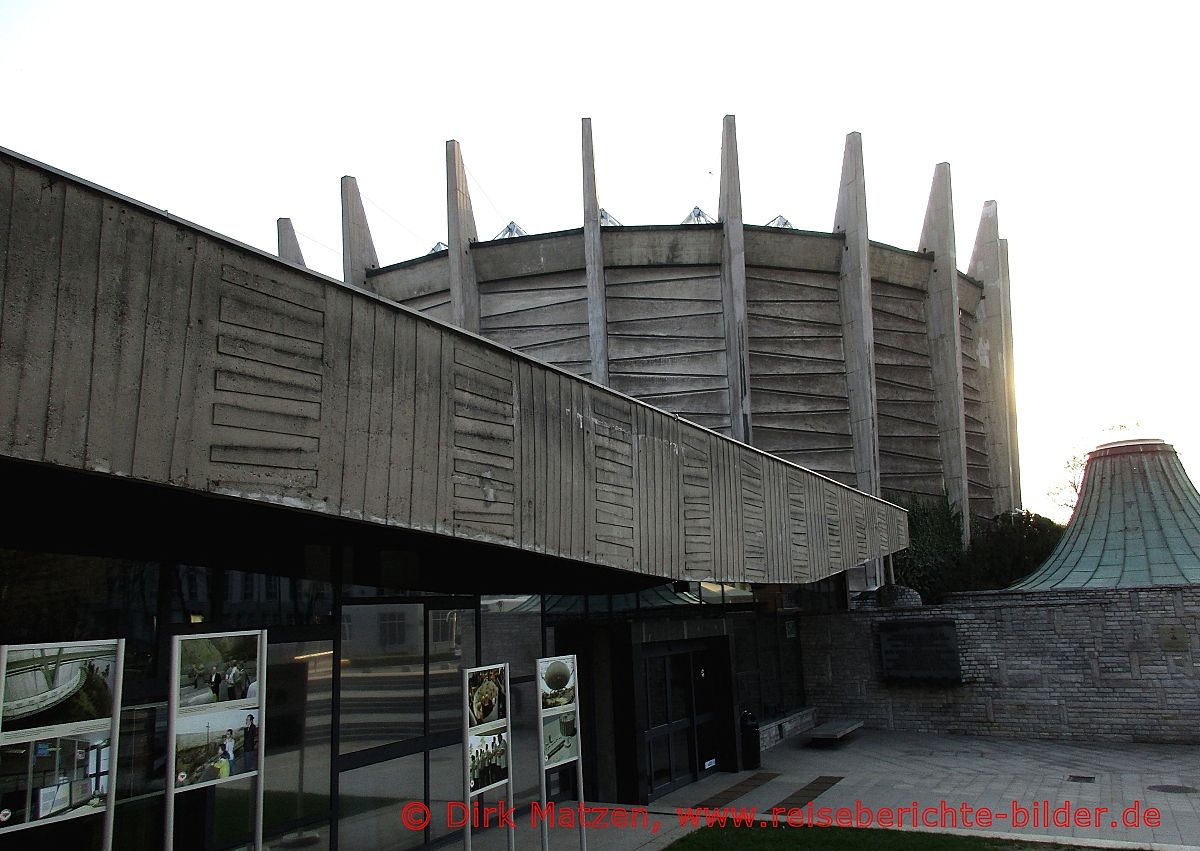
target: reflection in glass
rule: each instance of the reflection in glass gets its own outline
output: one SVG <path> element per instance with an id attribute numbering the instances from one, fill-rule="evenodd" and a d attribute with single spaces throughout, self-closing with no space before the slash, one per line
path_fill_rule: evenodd
<path id="1" fill-rule="evenodd" d="M 175 822 L 174 841 L 175 851 L 206 851 L 210 848 L 225 848 L 235 844 L 244 846 L 253 840 L 256 787 L 257 777 L 244 777 L 221 784 L 206 786 L 177 793 L 175 800 Z"/>
<path id="2" fill-rule="evenodd" d="M 518 743 L 512 754 L 515 806 L 521 806 L 537 799 L 540 793 L 538 778 L 538 747 L 520 746 L 520 743 L 535 743 L 540 741 L 541 732 L 538 711 L 539 701 L 536 682 L 513 683 L 511 687 L 511 701 L 513 740 Z"/>
<path id="3" fill-rule="evenodd" d="M 688 776 L 691 772 L 691 764 L 692 733 L 690 729 L 674 730 L 671 734 L 672 778 L 676 780 Z"/>
<path id="4" fill-rule="evenodd" d="M 413 755 L 344 772 L 339 777 L 339 806 L 338 841 L 341 848 L 377 851 L 397 851 L 422 845 L 424 832 L 405 829 L 401 817 L 403 806 L 410 801 L 423 801 L 425 797 L 424 780 L 424 753 Z"/>
<path id="5" fill-rule="evenodd" d="M 329 641 L 279 643 L 268 646 L 267 713 L 271 726 L 266 741 L 266 787 L 264 829 L 269 832 L 281 825 L 307 824 L 329 818 L 329 788 L 333 644 Z"/>
<path id="6" fill-rule="evenodd" d="M 542 655 L 541 616 L 541 598 L 537 595 L 485 595 L 480 598 L 482 637 L 482 657 L 479 664 L 509 662 L 512 667 L 512 676 L 520 676 L 532 673 L 534 660 Z"/>
<path id="7" fill-rule="evenodd" d="M 429 709 L 430 733 L 460 730 L 462 722 L 462 668 L 475 667 L 475 613 L 473 609 L 450 609 L 446 610 L 431 610 L 427 613 L 429 629 Z"/>
<path id="8" fill-rule="evenodd" d="M 340 751 L 348 753 L 424 735 L 424 712 L 425 634 L 422 604 L 366 604 L 343 607 L 343 634 L 351 637 L 342 642 L 340 710 Z"/>
<path id="9" fill-rule="evenodd" d="M 117 781 L 117 793 L 118 801 L 165 789 L 165 761 L 168 715 L 168 706 L 163 703 L 158 705 L 125 710 L 121 712 Z"/>
<path id="10" fill-rule="evenodd" d="M 430 826 L 430 839 L 433 840 L 459 831 L 446 826 L 447 802 L 464 800 L 463 791 L 463 759 L 461 743 L 429 751 L 429 806 L 433 816 Z"/>
<path id="11" fill-rule="evenodd" d="M 330 837 L 331 829 L 328 822 L 318 824 L 306 825 L 301 829 L 297 829 L 273 835 L 268 832 L 264 832 L 264 848 L 270 851 L 284 851 L 288 849 L 300 848 L 304 851 L 327 851 L 330 847 Z"/>
<path id="12" fill-rule="evenodd" d="M 647 730 L 667 723 L 666 674 L 666 658 L 662 656 L 650 657 L 645 660 L 646 682 L 646 697 L 648 713 Z"/>
<path id="13" fill-rule="evenodd" d="M 651 762 L 651 788 L 656 788 L 667 784 L 670 780 L 670 763 L 668 741 L 667 736 L 660 736 L 650 740 Z"/>

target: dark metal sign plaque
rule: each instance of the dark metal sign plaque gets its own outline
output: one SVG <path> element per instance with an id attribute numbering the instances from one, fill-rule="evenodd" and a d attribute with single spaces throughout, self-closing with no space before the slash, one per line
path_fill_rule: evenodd
<path id="1" fill-rule="evenodd" d="M 879 634 L 881 669 L 885 682 L 927 682 L 958 683 L 962 681 L 955 626 L 952 620 L 883 622 L 879 624 Z"/>

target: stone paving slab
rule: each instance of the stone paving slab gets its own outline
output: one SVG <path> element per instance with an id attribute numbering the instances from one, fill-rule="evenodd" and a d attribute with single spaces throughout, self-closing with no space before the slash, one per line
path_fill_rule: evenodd
<path id="1" fill-rule="evenodd" d="M 653 802 L 648 809 L 662 824 L 656 834 L 640 828 L 593 830 L 588 833 L 588 851 L 660 851 L 688 831 L 678 825 L 675 808 L 698 805 L 763 772 L 777 773 L 726 806 L 767 810 L 823 777 L 841 777 L 817 796 L 812 806 L 854 807 L 857 802 L 876 811 L 881 807 L 936 806 L 944 799 L 948 806 L 968 805 L 1011 814 L 1013 800 L 1028 808 L 1035 801 L 1048 801 L 1051 810 L 1067 802 L 1088 807 L 1104 806 L 1118 814 L 1136 801 L 1162 810 L 1160 827 L 1113 827 L 1110 820 L 1098 828 L 1016 827 L 997 818 L 991 829 L 959 828 L 950 832 L 1117 848 L 1149 848 L 1158 851 L 1200 851 L 1200 793 L 1158 792 L 1149 787 L 1159 785 L 1200 787 L 1200 746 L 1063 742 L 923 734 L 862 730 L 836 747 L 811 748 L 789 741 L 763 754 L 763 765 L 758 771 L 713 775 Z M 483 851 L 502 851 L 508 844 L 497 831 L 477 835 L 473 848 Z M 579 848 L 576 832 L 551 830 L 552 851 Z M 541 843 L 535 832 L 522 828 L 517 834 L 517 851 L 537 851 Z M 1091 783 L 1067 779 L 1072 775 L 1095 778 Z"/>

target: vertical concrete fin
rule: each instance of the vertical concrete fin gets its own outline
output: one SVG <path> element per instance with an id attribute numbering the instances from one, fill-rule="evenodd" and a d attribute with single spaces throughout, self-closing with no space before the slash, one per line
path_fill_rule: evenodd
<path id="1" fill-rule="evenodd" d="M 723 309 L 726 341 L 731 423 L 731 437 L 750 444 L 752 437 L 748 359 L 748 341 L 746 295 L 745 244 L 735 120 L 734 115 L 726 115 L 723 122 L 719 210 L 718 217 L 722 225 L 721 271 Z"/>
<path id="2" fill-rule="evenodd" d="M 365 270 L 378 268 L 379 264 L 356 179 L 351 176 L 342 176 L 341 183 L 343 261 L 344 282 L 369 289 Z"/>
<path id="3" fill-rule="evenodd" d="M 460 145 L 456 140 L 448 140 L 446 145 L 448 237 L 452 320 L 457 326 L 477 334 L 480 326 L 480 309 L 478 283 L 471 250 L 478 238 Z"/>
<path id="4" fill-rule="evenodd" d="M 592 380 L 607 386 L 609 382 L 609 367 L 605 276 L 602 232 L 596 182 L 591 118 L 582 118 L 583 191 L 584 221 L 583 233 L 586 273 L 590 355 Z"/>
<path id="5" fill-rule="evenodd" d="M 847 135 L 834 225 L 834 231 L 846 235 L 840 270 L 840 297 L 856 483 L 857 488 L 874 496 L 880 493 L 879 448 L 874 360 L 874 341 L 870 263 L 870 246 L 868 232 L 864 165 L 861 134 L 854 132 Z"/>
<path id="6" fill-rule="evenodd" d="M 988 457 L 994 498 L 991 512 L 998 513 L 1019 507 L 1019 498 L 1014 493 L 1014 408 L 1010 408 L 1010 400 L 1014 386 L 1011 365 L 1011 329 L 1005 270 L 998 224 L 996 201 L 986 201 L 983 207 L 968 272 L 983 284 L 984 292 L 977 311 L 978 337 L 976 353 L 983 382 L 982 390 L 986 423 Z"/>
<path id="7" fill-rule="evenodd" d="M 833 231 L 844 234 L 845 239 L 839 273 L 839 291 L 855 482 L 857 489 L 878 496 L 881 487 L 870 260 L 864 165 L 861 134 L 853 131 L 846 138 Z M 882 564 L 876 560 L 866 564 L 861 576 L 857 570 L 848 573 L 848 589 L 851 593 L 882 584 Z"/>
<path id="8" fill-rule="evenodd" d="M 1008 239 L 1000 239 L 1000 247 L 1002 296 L 1001 300 L 1004 306 L 1005 358 L 1005 380 L 1008 399 L 1007 411 L 1009 435 L 1008 439 L 1011 476 L 1012 502 L 1014 508 L 1023 508 L 1020 472 L 1017 405 L 1014 348 L 1012 328 L 1011 293 Z"/>
<path id="9" fill-rule="evenodd" d="M 278 218 L 277 223 L 278 256 L 287 261 L 302 266 L 306 265 L 291 218 Z"/>
<path id="10" fill-rule="evenodd" d="M 944 485 L 951 507 L 961 513 L 964 545 L 970 542 L 970 521 L 966 452 L 965 415 L 957 269 L 950 167 L 947 162 L 936 165 L 920 240 L 920 252 L 934 254 L 926 294 L 926 324 L 929 337 L 936 419 L 943 465 Z"/>

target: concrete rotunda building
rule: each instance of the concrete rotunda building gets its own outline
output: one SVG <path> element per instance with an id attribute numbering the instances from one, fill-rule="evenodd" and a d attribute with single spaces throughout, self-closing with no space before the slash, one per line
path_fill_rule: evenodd
<path id="1" fill-rule="evenodd" d="M 479 241 L 459 142 L 446 143 L 448 248 L 402 262 L 380 265 L 354 177 L 342 180 L 345 281 L 494 341 L 861 490 L 901 502 L 945 497 L 964 516 L 990 517 L 1021 506 L 1007 242 L 1001 238 L 995 201 L 985 203 L 971 255 L 960 271 L 949 164 L 937 164 L 916 250 L 876 243 L 869 237 L 864 161 L 861 134 L 849 133 L 828 232 L 799 231 L 780 215 L 763 227 L 744 222 L 734 116 L 724 117 L 719 202 L 716 219 L 696 206 L 681 224 L 620 226 L 599 207 L 590 119 L 582 119 L 583 228 Z M 282 258 L 302 263 L 290 219 L 279 220 Z M 848 573 L 851 588 L 873 587 L 883 579 L 878 562 Z M 760 498 L 761 482 L 744 494 L 752 504 Z"/>

